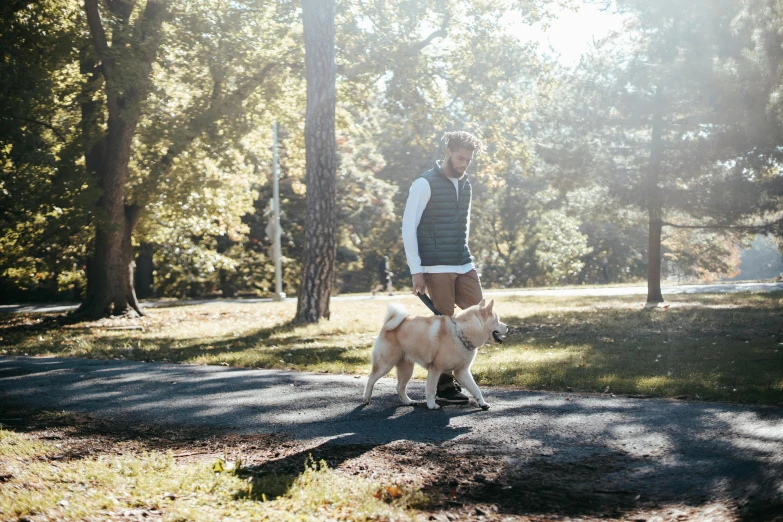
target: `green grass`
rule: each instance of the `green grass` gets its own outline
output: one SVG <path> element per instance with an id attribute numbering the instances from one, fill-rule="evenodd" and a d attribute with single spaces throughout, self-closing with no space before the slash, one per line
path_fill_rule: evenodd
<path id="1" fill-rule="evenodd" d="M 481 386 L 504 385 L 535 389 L 645 395 L 774 404 L 783 404 L 783 292 L 758 294 L 674 295 L 666 308 L 644 309 L 640 296 L 555 298 L 502 296 L 496 299 L 496 309 L 513 329 L 504 344 L 482 347 L 472 370 Z M 59 327 L 45 322 L 39 314 L 0 317 L 1 353 L 125 359 L 164 362 L 181 362 L 336 373 L 367 374 L 370 350 L 385 313 L 387 301 L 369 300 L 332 302 L 332 320 L 310 325 L 293 325 L 294 303 L 217 304 L 148 309 L 148 317 L 137 319 L 114 319 Z M 414 315 L 430 314 L 417 300 L 406 297 L 402 300 Z M 144 330 L 110 330 L 119 326 L 144 326 Z M 424 378 L 424 370 L 417 368 L 414 378 Z"/>
<path id="2" fill-rule="evenodd" d="M 178 463 L 171 453 L 151 452 L 136 454 L 111 455 L 60 461 L 51 459 L 58 451 L 55 445 L 39 441 L 28 435 L 0 429 L 0 470 L 4 479 L 0 492 L 0 520 L 39 515 L 58 520 L 82 520 L 86 517 L 112 518 L 135 510 L 166 520 L 197 520 L 202 521 L 245 520 L 301 521 L 310 520 L 410 520 L 415 514 L 413 508 L 426 500 L 421 493 L 359 477 L 350 477 L 321 464 L 309 463 L 299 476 L 266 476 L 237 462 L 227 464 L 219 459 L 213 462 Z"/>
<path id="3" fill-rule="evenodd" d="M 512 350 L 489 348 L 487 356 L 475 366 L 475 374 L 481 381 L 540 389 L 585 391 L 752 402 L 773 404 L 783 402 L 783 326 L 780 295 L 707 296 L 671 303 L 668 308 L 645 310 L 638 305 L 620 301 L 598 304 L 597 299 L 570 300 L 570 306 L 536 313 L 520 318 L 526 323 L 515 336 L 516 344 Z"/>

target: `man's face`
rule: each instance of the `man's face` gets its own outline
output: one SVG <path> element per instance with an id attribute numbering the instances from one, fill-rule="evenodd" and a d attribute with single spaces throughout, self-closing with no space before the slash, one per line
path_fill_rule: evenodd
<path id="1" fill-rule="evenodd" d="M 461 177 L 465 172 L 473 158 L 473 151 L 465 148 L 460 148 L 455 151 L 451 151 L 448 147 L 446 150 L 448 164 L 453 173 L 454 173 Z"/>

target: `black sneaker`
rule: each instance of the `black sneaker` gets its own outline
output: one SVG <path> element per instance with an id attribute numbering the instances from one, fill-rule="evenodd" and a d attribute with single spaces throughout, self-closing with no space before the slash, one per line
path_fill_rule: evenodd
<path id="1" fill-rule="evenodd" d="M 459 392 L 462 390 L 456 382 L 451 386 L 437 390 L 436 395 L 436 402 L 439 402 L 449 404 L 466 404 L 470 401 L 467 396 Z"/>

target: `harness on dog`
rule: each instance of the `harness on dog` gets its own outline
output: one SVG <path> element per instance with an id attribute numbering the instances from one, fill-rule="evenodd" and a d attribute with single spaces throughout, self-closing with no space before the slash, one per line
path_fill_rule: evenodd
<path id="1" fill-rule="evenodd" d="M 431 299 L 428 295 L 417 292 L 417 295 L 426 307 L 432 311 L 437 316 L 443 315 L 435 307 Z M 458 336 L 465 347 L 469 350 L 475 350 L 476 348 L 464 336 L 461 331 L 457 326 L 453 318 L 451 319 L 455 326 Z M 503 340 L 497 331 L 493 331 L 492 335 L 496 342 L 502 345 Z"/>

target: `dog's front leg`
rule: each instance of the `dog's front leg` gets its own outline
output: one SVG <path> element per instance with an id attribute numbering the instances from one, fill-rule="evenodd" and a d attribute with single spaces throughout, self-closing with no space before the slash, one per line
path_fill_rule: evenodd
<path id="1" fill-rule="evenodd" d="M 480 407 L 485 410 L 489 409 L 489 404 L 485 402 L 482 394 L 479 388 L 475 382 L 469 369 L 466 367 L 455 371 L 455 377 L 459 383 L 473 395 Z"/>
<path id="2" fill-rule="evenodd" d="M 425 388 L 425 397 L 428 408 L 432 410 L 441 408 L 436 404 L 435 399 L 437 389 L 437 385 L 441 372 L 433 367 L 429 367 Z"/>

